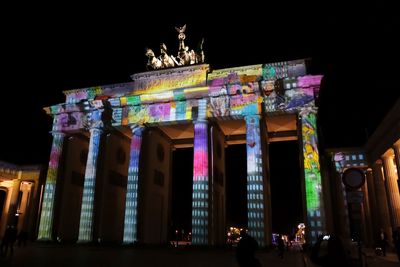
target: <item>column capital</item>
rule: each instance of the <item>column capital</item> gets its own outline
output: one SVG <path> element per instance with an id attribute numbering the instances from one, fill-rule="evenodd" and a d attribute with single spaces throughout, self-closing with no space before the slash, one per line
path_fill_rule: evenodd
<path id="1" fill-rule="evenodd" d="M 144 125 L 136 124 L 132 124 L 134 125 L 130 125 L 131 131 L 133 136 L 134 135 L 141 135 L 145 129 L 146 127 Z"/>
<path id="2" fill-rule="evenodd" d="M 392 148 L 395 150 L 398 149 L 399 151 L 400 147 L 400 141 L 399 141 L 395 143 L 394 143 Z"/>
<path id="3" fill-rule="evenodd" d="M 58 131 L 50 131 L 49 133 L 53 135 L 51 136 L 56 136 L 65 137 L 66 135 L 66 133 Z"/>
<path id="4" fill-rule="evenodd" d="M 301 119 L 302 116 L 307 116 L 311 113 L 316 115 L 318 110 L 318 108 L 314 106 L 309 106 L 311 107 L 307 107 L 301 108 L 298 114 L 298 115 Z"/>
<path id="5" fill-rule="evenodd" d="M 382 155 L 381 158 L 384 162 L 386 160 L 393 159 L 394 157 L 394 149 L 391 148 L 389 149 L 385 152 L 386 153 Z"/>
<path id="6" fill-rule="evenodd" d="M 252 122 L 252 120 L 260 120 L 261 116 L 258 114 L 254 114 L 256 115 L 248 115 L 244 116 L 244 118 L 246 122 Z"/>
<path id="7" fill-rule="evenodd" d="M 98 132 L 102 133 L 104 129 L 101 127 L 91 127 L 90 126 L 89 131 L 92 135 L 93 132 Z"/>
<path id="8" fill-rule="evenodd" d="M 193 120 L 193 124 L 202 123 L 206 123 L 207 124 L 210 122 L 206 119 L 196 119 L 198 120 Z"/>

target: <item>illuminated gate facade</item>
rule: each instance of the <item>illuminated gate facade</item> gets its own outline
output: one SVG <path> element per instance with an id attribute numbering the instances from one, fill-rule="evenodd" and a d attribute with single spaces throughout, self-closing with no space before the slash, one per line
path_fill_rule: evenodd
<path id="1" fill-rule="evenodd" d="M 298 140 L 302 144 L 303 190 L 308 240 L 315 241 L 318 235 L 325 231 L 325 220 L 319 161 L 315 103 L 318 93 L 322 75 L 307 75 L 305 60 L 292 61 L 240 67 L 210 71 L 208 64 L 202 64 L 150 71 L 131 75 L 133 82 L 65 91 L 66 102 L 46 108 L 47 113 L 54 117 L 52 132 L 53 140 L 40 221 L 38 239 L 43 240 L 54 239 L 84 242 L 164 243 L 168 241 L 168 227 L 170 216 L 172 148 L 187 145 L 193 145 L 194 155 L 192 203 L 192 244 L 197 245 L 216 245 L 225 243 L 225 170 L 224 147 L 226 143 L 242 142 L 246 144 L 247 154 L 247 201 L 249 233 L 263 246 L 271 244 L 271 201 L 267 158 L 268 142 L 287 140 Z"/>

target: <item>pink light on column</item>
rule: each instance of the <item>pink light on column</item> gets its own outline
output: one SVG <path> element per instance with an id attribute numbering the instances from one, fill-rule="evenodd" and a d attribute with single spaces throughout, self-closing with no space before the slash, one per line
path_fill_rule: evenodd
<path id="1" fill-rule="evenodd" d="M 208 219 L 209 221 L 208 210 L 209 189 L 208 184 L 208 125 L 207 121 L 198 121 L 194 123 L 194 159 L 193 182 L 192 209 L 192 244 L 197 245 L 208 245 Z"/>
<path id="2" fill-rule="evenodd" d="M 194 167 L 193 174 L 194 180 L 205 180 L 205 177 L 208 177 L 208 135 L 207 137 L 208 124 L 205 122 L 197 122 L 194 127 L 195 134 L 194 143 Z"/>
<path id="3" fill-rule="evenodd" d="M 38 240 L 51 240 L 53 223 L 54 202 L 55 196 L 56 182 L 58 174 L 58 167 L 61 157 L 64 138 L 65 134 L 58 132 L 53 132 L 53 140 L 47 175 L 44 194 L 41 214 L 39 227 Z"/>

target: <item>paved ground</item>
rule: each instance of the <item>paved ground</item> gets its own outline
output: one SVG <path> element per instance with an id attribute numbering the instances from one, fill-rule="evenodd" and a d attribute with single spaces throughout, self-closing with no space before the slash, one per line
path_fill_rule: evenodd
<path id="1" fill-rule="evenodd" d="M 390 252 L 389 251 L 385 257 L 376 255 L 373 249 L 370 249 L 366 248 L 368 249 L 363 249 L 363 261 L 362 265 L 358 265 L 361 263 L 354 263 L 356 267 L 392 267 L 396 266 L 398 267 L 400 266 L 397 255 L 394 253 Z M 304 260 L 305 266 L 306 267 L 318 267 L 318 265 L 313 264 L 310 260 L 305 254 Z"/>
<path id="2" fill-rule="evenodd" d="M 365 252 L 366 252 L 366 256 L 368 267 L 383 267 L 400 266 L 397 255 L 396 254 L 392 252 L 388 252 L 386 256 L 387 257 L 379 256 L 375 255 L 374 251 L 371 249 L 366 249 Z"/>
<path id="3" fill-rule="evenodd" d="M 171 266 L 176 267 L 183 267 L 187 266 L 194 267 L 238 267 L 234 255 L 234 250 L 224 249 L 195 249 L 190 247 L 170 248 L 140 248 L 109 246 L 89 246 L 46 244 L 39 243 L 32 243 L 25 247 L 16 247 L 12 258 L 0 258 L 0 267 L 6 267 L 10 266 L 17 267 L 23 266 L 32 267 L 61 267 L 68 266 L 77 267 L 82 266 L 89 267 L 93 266 L 98 267 L 122 267 L 126 266 L 133 267 L 156 267 L 160 266 L 167 267 Z M 286 252 L 283 259 L 278 258 L 276 251 L 260 251 L 257 255 L 264 267 L 312 267 L 316 266 L 308 259 L 306 255 L 300 252 Z M 366 261 L 368 267 L 384 267 L 399 266 L 395 253 L 388 253 L 386 257 L 376 256 L 373 251 L 366 249 Z"/>
<path id="4" fill-rule="evenodd" d="M 23 248 L 16 247 L 12 259 L 0 259 L 0 267 L 12 266 L 43 267 L 49 266 L 54 267 L 72 266 L 73 267 L 84 266 L 109 267 L 119 267 L 130 266 L 139 267 L 143 266 L 148 267 L 168 266 L 181 267 L 187 266 L 194 267 L 231 267 L 238 267 L 234 255 L 234 250 L 224 249 L 196 249 L 188 247 L 176 248 L 140 248 L 118 247 L 97 247 L 58 245 L 32 244 Z M 285 267 L 289 266 L 298 267 L 304 267 L 303 254 L 299 252 L 286 253 L 283 259 L 278 258 L 276 251 L 271 251 L 267 252 L 260 252 L 256 254 L 263 266 L 268 266 Z"/>

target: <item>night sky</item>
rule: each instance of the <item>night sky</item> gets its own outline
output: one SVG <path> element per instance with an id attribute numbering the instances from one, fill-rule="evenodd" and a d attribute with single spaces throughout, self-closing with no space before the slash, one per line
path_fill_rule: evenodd
<path id="1" fill-rule="evenodd" d="M 201 6 L 191 8 L 184 2 L 177 4 L 170 3 L 162 5 L 156 4 L 143 8 L 99 6 L 93 7 L 74 6 L 44 7 L 37 3 L 33 6 L 26 5 L 6 8 L 7 19 L 2 28 L 2 76 L 0 115 L 1 120 L 0 141 L 0 160 L 18 164 L 47 164 L 51 145 L 51 119 L 43 112 L 42 107 L 64 102 L 62 91 L 106 84 L 129 82 L 131 74 L 145 71 L 145 47 L 150 47 L 158 54 L 159 43 L 164 42 L 172 53 L 176 54 L 178 47 L 177 33 L 174 27 L 187 24 L 186 43 L 192 49 L 203 36 L 206 61 L 214 69 L 307 58 L 312 58 L 311 73 L 325 75 L 320 93 L 319 110 L 321 148 L 363 145 L 400 94 L 399 69 L 400 63 L 399 18 L 395 8 L 382 3 L 354 8 L 338 5 L 312 8 L 306 5 L 293 6 L 292 4 L 270 5 L 265 8 L 247 1 L 239 5 L 231 4 L 220 8 Z"/>

